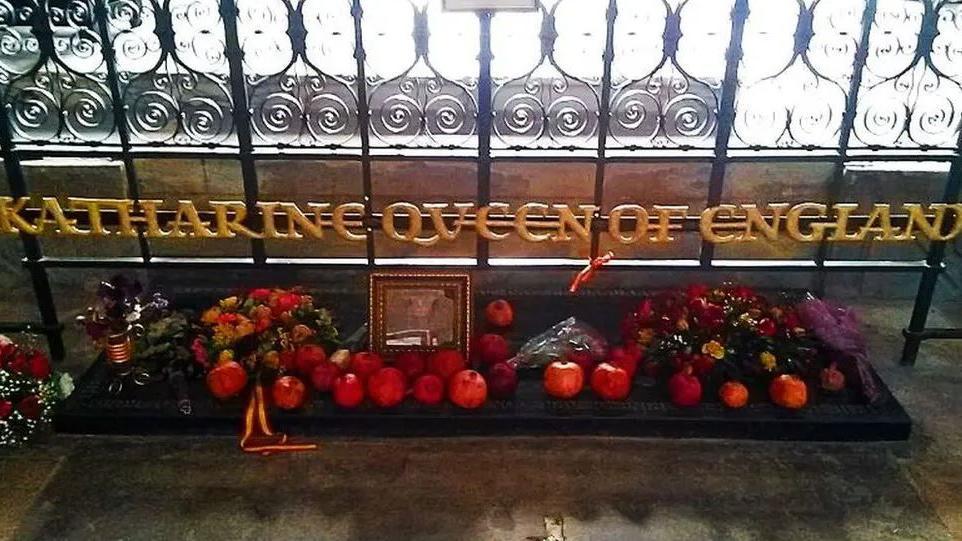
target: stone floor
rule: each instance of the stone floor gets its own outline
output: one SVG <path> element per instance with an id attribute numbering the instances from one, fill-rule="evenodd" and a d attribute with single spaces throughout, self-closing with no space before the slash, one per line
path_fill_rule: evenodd
<path id="1" fill-rule="evenodd" d="M 409 440 L 326 440 L 318 453 L 266 458 L 241 455 L 231 439 L 89 438 L 57 437 L 45 446 L 0 454 L 0 539 L 304 539 L 381 541 L 386 539 L 521 540 L 827 540 L 962 539 L 962 342 L 935 342 L 925 345 L 918 365 L 910 370 L 894 362 L 901 344 L 898 329 L 907 318 L 907 304 L 879 303 L 862 305 L 876 366 L 917 423 L 908 444 L 844 445 L 715 441 L 641 440 L 600 438 L 413 439 Z M 962 324 L 962 306 L 942 306 L 932 322 Z"/>

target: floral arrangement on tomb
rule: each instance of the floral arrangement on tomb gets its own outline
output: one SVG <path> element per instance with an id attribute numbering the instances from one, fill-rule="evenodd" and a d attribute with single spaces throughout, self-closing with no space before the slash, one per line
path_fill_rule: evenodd
<path id="1" fill-rule="evenodd" d="M 67 397 L 73 391 L 73 382 L 69 374 L 53 372 L 49 358 L 44 352 L 31 345 L 18 345 L 5 336 L 0 335 L 0 447 L 23 445 L 50 426 L 56 404 Z"/>
<path id="2" fill-rule="evenodd" d="M 196 362 L 207 372 L 208 389 L 218 398 L 228 398 L 241 392 L 250 380 L 259 381 L 270 378 L 299 375 L 308 378 L 315 365 L 326 360 L 327 352 L 333 351 L 338 342 L 338 334 L 331 314 L 327 309 L 317 307 L 312 296 L 298 289 L 279 289 L 257 288 L 242 294 L 225 298 L 203 312 L 200 319 L 201 334 L 195 338 L 190 346 Z"/>
<path id="3" fill-rule="evenodd" d="M 731 285 L 717 287 L 695 284 L 687 287 L 667 290 L 645 298 L 623 319 L 622 332 L 625 343 L 638 344 L 643 354 L 642 372 L 647 376 L 666 381 L 672 400 L 678 405 L 693 405 L 699 403 L 704 389 L 717 389 L 721 402 L 732 407 L 742 407 L 747 401 L 750 388 L 767 388 L 771 401 L 794 410 L 808 403 L 810 388 L 830 393 L 840 391 L 846 387 L 846 378 L 838 364 L 849 364 L 851 357 L 825 341 L 812 327 L 826 328 L 824 324 L 814 325 L 810 315 L 815 312 L 810 303 L 822 303 L 813 299 L 784 299 L 776 303 L 748 287 Z M 859 334 L 856 325 L 852 333 Z"/>

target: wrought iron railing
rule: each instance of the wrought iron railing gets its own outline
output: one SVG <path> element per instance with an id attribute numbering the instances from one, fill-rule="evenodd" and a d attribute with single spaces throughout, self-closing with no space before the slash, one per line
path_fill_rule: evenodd
<path id="1" fill-rule="evenodd" d="M 0 0 L 0 79 L 5 107 L 0 110 L 0 143 L 12 195 L 28 194 L 20 160 L 36 157 L 99 156 L 123 160 L 129 196 L 139 198 L 136 156 L 225 157 L 239 161 L 248 205 L 259 199 L 257 160 L 271 158 L 359 161 L 368 216 L 373 216 L 371 166 L 373 161 L 466 158 L 477 160 L 477 201 L 491 201 L 491 165 L 499 160 L 580 161 L 595 165 L 594 204 L 604 199 L 606 166 L 616 161 L 711 161 L 708 205 L 721 202 L 728 164 L 740 160 L 808 160 L 835 163 L 832 197 L 840 197 L 845 163 L 852 160 L 932 160 L 952 164 L 944 189 L 944 201 L 957 201 L 962 181 L 959 129 L 962 109 L 962 2 L 947 0 L 541 0 L 538 12 L 446 13 L 438 0 Z M 194 258 L 153 258 L 147 240 L 140 239 L 140 260 L 44 257 L 38 240 L 24 236 L 25 261 L 33 280 L 42 321 L 55 356 L 63 356 L 59 322 L 47 277 L 48 267 L 217 266 L 217 262 Z M 860 271 L 911 270 L 922 273 L 903 359 L 913 361 L 922 338 L 962 336 L 956 329 L 926 329 L 926 319 L 944 259 L 945 244 L 934 242 L 924 262 L 892 264 L 875 261 L 827 261 L 827 247 L 791 269 Z M 627 269 L 782 270 L 782 261 L 717 262 L 712 244 L 704 243 L 699 258 L 680 268 L 659 262 L 628 262 Z M 261 240 L 253 239 L 249 265 L 274 265 Z M 470 265 L 484 268 L 491 263 L 487 241 L 480 239 Z M 366 266 L 378 263 L 373 233 L 367 239 Z M 591 242 L 591 256 L 600 252 L 597 230 Z"/>

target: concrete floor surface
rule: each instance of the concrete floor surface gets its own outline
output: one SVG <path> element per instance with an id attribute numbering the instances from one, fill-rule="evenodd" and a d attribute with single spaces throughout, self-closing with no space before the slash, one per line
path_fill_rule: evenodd
<path id="1" fill-rule="evenodd" d="M 171 539 L 474 540 L 826 540 L 949 540 L 962 535 L 962 342 L 926 343 L 916 368 L 899 367 L 896 360 L 909 307 L 902 303 L 875 303 L 861 305 L 876 367 L 916 422 L 909 443 L 860 445 L 599 438 L 325 439 L 316 453 L 265 458 L 241 454 L 231 438 L 156 438 L 55 437 L 47 445 L 0 453 L 0 539 Z M 941 306 L 932 323 L 962 324 L 962 306 Z"/>

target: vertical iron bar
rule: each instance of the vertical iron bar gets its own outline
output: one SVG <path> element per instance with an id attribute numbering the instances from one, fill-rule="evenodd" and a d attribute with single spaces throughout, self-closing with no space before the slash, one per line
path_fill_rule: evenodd
<path id="1" fill-rule="evenodd" d="M 939 276 L 942 272 L 946 245 L 946 241 L 937 241 L 931 240 L 929 250 L 926 261 L 927 267 L 922 273 L 909 325 L 903 332 L 905 339 L 900 363 L 904 365 L 914 365 L 919 351 L 922 340 L 919 334 L 926 328 L 927 320 L 937 286 Z M 949 203 L 959 202 L 962 195 L 962 126 L 960 132 L 956 155 L 950 168 L 943 195 L 942 202 Z M 946 221 L 943 225 L 943 233 L 947 233 L 950 228 L 950 222 Z M 962 220 L 962 217 L 956 216 L 956 220 Z"/>
<path id="2" fill-rule="evenodd" d="M 863 69 L 867 60 L 870 35 L 877 9 L 877 0 L 867 0 L 862 16 L 860 37 L 853 61 L 853 71 L 840 128 L 838 148 L 839 156 L 834 166 L 832 179 L 828 189 L 828 204 L 836 203 L 841 197 L 844 187 L 844 172 L 848 154 L 848 149 L 857 111 L 858 97 L 861 85 Z M 818 296 L 824 296 L 826 274 L 824 270 L 824 264 L 830 249 L 829 243 L 823 240 L 819 245 L 814 258 L 817 266 L 815 290 Z"/>
<path id="3" fill-rule="evenodd" d="M 719 205 L 722 196 L 728 157 L 728 146 L 734 118 L 734 105 L 738 79 L 738 69 L 742 55 L 742 38 L 745 24 L 749 11 L 748 0 L 735 0 L 732 12 L 732 29 L 727 54 L 726 70 L 721 91 L 721 102 L 718 115 L 718 125 L 707 200 L 707 207 Z M 714 256 L 714 244 L 703 240 L 700 255 L 700 263 L 702 267 L 710 267 Z"/>
<path id="4" fill-rule="evenodd" d="M 610 118 L 609 113 L 611 89 L 611 74 L 613 58 L 613 40 L 614 26 L 617 15 L 617 5 L 616 0 L 610 0 L 606 12 L 606 36 L 605 49 L 603 55 L 603 70 L 601 84 L 601 92 L 599 106 L 598 137 L 598 150 L 596 164 L 594 195 L 594 204 L 600 208 L 603 201 L 606 160 L 606 144 Z M 593 259 L 599 255 L 600 247 L 600 233 L 592 229 L 590 255 Z M 600 217 L 600 211 L 598 211 L 595 218 Z"/>
<path id="5" fill-rule="evenodd" d="M 370 112 L 367 100 L 366 91 L 365 52 L 363 46 L 362 23 L 363 9 L 361 5 L 361 0 L 353 0 L 352 7 L 352 16 L 354 21 L 355 41 L 355 55 L 357 70 L 357 92 L 359 133 L 361 142 L 362 185 L 366 220 L 373 220 L 373 194 L 371 174 L 370 140 L 369 133 L 369 118 Z M 366 255 L 369 267 L 374 265 L 375 255 L 374 229 L 369 224 L 366 228 Z"/>
<path id="6" fill-rule="evenodd" d="M 95 8 L 95 15 L 102 44 L 103 56 L 107 71 L 108 84 L 110 89 L 116 126 L 122 149 L 122 156 L 127 184 L 128 195 L 134 202 L 135 209 L 139 208 L 140 192 L 133 159 L 130 153 L 131 147 L 120 85 L 115 63 L 115 54 L 108 30 L 108 12 L 107 3 L 111 0 L 96 0 Z M 151 260 L 150 246 L 141 228 L 137 227 L 137 234 L 141 257 L 145 262 Z"/>
<path id="7" fill-rule="evenodd" d="M 478 97 L 478 141 L 477 202 L 479 207 L 490 204 L 491 194 L 491 151 L 490 144 L 491 136 L 492 116 L 491 51 L 491 25 L 492 13 L 486 10 L 479 13 L 480 35 Z M 476 236 L 476 250 L 477 266 L 487 268 L 489 260 L 489 242 L 480 235 Z"/>
<path id="8" fill-rule="evenodd" d="M 234 124 L 238 140 L 240 162 L 243 181 L 245 203 L 249 211 L 246 222 L 248 226 L 255 230 L 261 230 L 260 220 L 255 211 L 259 195 L 259 188 L 253 152 L 250 119 L 251 112 L 247 97 L 243 68 L 243 52 L 240 46 L 237 29 L 238 8 L 234 0 L 221 0 L 221 14 L 225 30 L 225 44 L 230 77 Z M 263 239 L 251 239 L 251 248 L 253 260 L 257 264 L 263 264 L 267 260 Z"/>
<path id="9" fill-rule="evenodd" d="M 21 233 L 20 236 L 26 260 L 26 268 L 30 274 L 35 297 L 52 359 L 63 360 L 65 353 L 64 343 L 53 294 L 46 269 L 42 265 L 36 264 L 42 257 L 42 250 L 39 240 L 34 236 Z M 28 190 L 19 157 L 13 146 L 8 114 L 9 104 L 4 104 L 0 109 L 0 150 L 2 154 L 11 196 L 15 198 L 28 196 Z"/>

